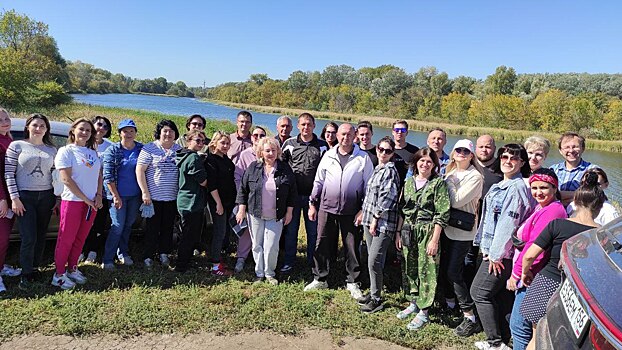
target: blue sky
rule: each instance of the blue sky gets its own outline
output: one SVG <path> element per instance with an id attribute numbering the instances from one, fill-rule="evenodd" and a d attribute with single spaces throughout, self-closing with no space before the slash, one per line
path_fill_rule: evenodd
<path id="1" fill-rule="evenodd" d="M 412 73 L 424 66 L 434 66 L 452 76 L 465 75 L 485 79 L 499 64 L 514 67 L 518 73 L 559 72 L 621 73 L 622 1 L 416 1 L 239 1 L 145 1 L 3 0 L 0 9 L 12 9 L 48 24 L 50 33 L 57 41 L 61 53 L 67 60 L 80 60 L 110 71 L 138 78 L 164 77 L 171 81 L 184 80 L 189 86 L 212 85 L 230 81 L 245 81 L 252 73 L 267 73 L 271 78 L 285 79 L 295 70 L 323 70 L 327 65 L 345 64 L 358 68 L 392 63 Z"/>

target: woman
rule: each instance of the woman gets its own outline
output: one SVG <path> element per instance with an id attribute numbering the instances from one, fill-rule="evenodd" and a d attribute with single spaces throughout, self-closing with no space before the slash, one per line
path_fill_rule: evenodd
<path id="1" fill-rule="evenodd" d="M 9 195 L 4 177 L 0 181 L 0 266 L 2 266 L 0 273 L 0 292 L 5 292 L 6 290 L 1 276 L 9 276 L 13 277 L 21 274 L 21 269 L 4 264 L 9 244 L 9 239 L 15 218 L 10 210 L 11 205 Z M 0 107 L 0 173 L 4 175 L 5 163 L 5 156 L 12 139 L 10 132 L 11 126 L 11 119 L 7 110 Z"/>
<path id="2" fill-rule="evenodd" d="M 513 338 L 513 349 L 525 349 L 533 335 L 531 324 L 521 316 L 519 310 L 527 290 L 526 286 L 521 284 L 522 260 L 524 255 L 545 227 L 553 220 L 566 217 L 565 209 L 560 201 L 561 197 L 558 190 L 558 179 L 554 171 L 548 168 L 539 168 L 534 171 L 529 180 L 532 195 L 537 203 L 533 213 L 517 230 L 514 241 L 515 250 L 513 259 L 514 263 L 511 276 L 508 281 L 507 289 L 516 292 L 510 322 L 510 327 Z M 530 270 L 533 275 L 539 272 L 546 262 L 545 254 L 541 254 L 534 262 Z"/>
<path id="3" fill-rule="evenodd" d="M 529 286 L 520 308 L 520 313 L 525 319 L 533 324 L 535 334 L 535 327 L 539 321 L 546 314 L 546 307 L 550 298 L 561 283 L 561 273 L 558 267 L 561 249 L 563 242 L 579 233 L 599 226 L 594 220 L 601 209 L 606 197 L 598 182 L 598 175 L 592 172 L 586 176 L 584 182 L 577 190 L 574 195 L 574 202 L 577 210 L 574 218 L 554 220 L 548 224 L 523 256 L 521 280 L 524 285 Z M 537 257 L 545 251 L 551 253 L 544 266 L 538 273 L 534 280 L 531 268 Z M 533 337 L 527 349 L 535 349 L 535 342 Z"/>
<path id="4" fill-rule="evenodd" d="M 102 181 L 101 162 L 95 150 L 95 136 L 93 123 L 87 119 L 81 118 L 72 123 L 69 132 L 67 146 L 59 148 L 55 161 L 55 166 L 58 170 L 64 187 L 61 197 L 59 230 L 54 257 L 55 269 L 51 284 L 62 289 L 72 289 L 76 284 L 85 284 L 87 279 L 77 268 L 79 255 L 96 216 L 97 212 L 102 206 Z"/>
<path id="5" fill-rule="evenodd" d="M 535 205 L 534 200 L 523 178 L 529 176 L 530 170 L 527 153 L 523 146 L 516 144 L 507 144 L 499 149 L 495 166 L 503 175 L 503 180 L 492 186 L 484 199 L 484 207 L 482 213 L 482 220 L 475 237 L 474 244 L 479 245 L 483 256 L 483 261 L 476 274 L 470 290 L 471 294 L 476 306 L 480 320 L 487 337 L 486 341 L 476 342 L 475 346 L 481 349 L 493 348 L 508 349 L 506 345 L 510 338 L 509 324 L 506 320 L 506 315 L 510 314 L 513 303 L 513 294 L 506 290 L 506 285 L 511 273 L 513 251 L 512 246 L 512 233 L 531 213 Z"/>
<path id="6" fill-rule="evenodd" d="M 531 173 L 540 168 L 542 168 L 550 150 L 550 141 L 542 137 L 538 136 L 531 136 L 525 140 L 524 145 L 528 155 L 529 161 L 529 166 L 531 170 Z"/>
<path id="7" fill-rule="evenodd" d="M 328 122 L 324 127 L 322 130 L 320 137 L 322 140 L 326 141 L 330 148 L 334 147 L 338 142 L 336 135 L 337 134 L 338 126 L 336 123 L 332 122 Z"/>
<path id="8" fill-rule="evenodd" d="M 376 154 L 378 158 L 378 164 L 375 168 L 372 176 L 368 181 L 363 206 L 363 217 L 362 222 L 368 253 L 368 267 L 370 279 L 370 293 L 359 301 L 362 312 L 372 313 L 383 309 L 381 294 L 383 283 L 383 271 L 387 250 L 394 241 L 398 223 L 398 208 L 400 179 L 394 164 L 391 160 L 394 152 L 395 143 L 390 137 L 386 136 L 379 141 L 376 147 Z"/>
<path id="9" fill-rule="evenodd" d="M 135 140 L 137 129 L 133 120 L 127 118 L 119 123 L 118 128 L 121 141 L 112 145 L 105 151 L 103 159 L 103 178 L 107 197 L 110 202 L 110 209 L 111 227 L 106 241 L 102 267 L 106 270 L 115 270 L 114 257 L 116 253 L 121 264 L 128 266 L 133 265 L 133 261 L 129 253 L 129 239 L 132 226 L 136 218 L 141 201 L 141 191 L 136 178 L 136 170 L 137 160 L 143 145 Z"/>
<path id="10" fill-rule="evenodd" d="M 188 117 L 185 125 L 187 131 L 197 130 L 203 132 L 206 125 L 206 119 L 198 114 L 194 114 Z M 186 139 L 187 133 L 177 138 L 176 143 L 182 148 L 186 148 Z M 205 143 L 201 150 L 198 152 L 200 155 L 207 154 L 208 150 L 207 146 L 210 141 L 209 138 L 205 138 Z"/>
<path id="11" fill-rule="evenodd" d="M 22 269 L 22 275 L 19 287 L 23 289 L 29 289 L 39 272 L 35 270 L 39 267 L 45 245 L 45 236 L 52 212 L 57 200 L 53 193 L 52 172 L 57 151 L 52 141 L 50 133 L 50 123 L 46 116 L 37 113 L 31 115 L 26 121 L 24 129 L 24 140 L 12 141 L 7 150 L 5 160 L 5 177 L 11 202 L 11 209 L 18 218 L 18 226 L 21 238 L 20 255 L 20 262 Z"/>
<path id="12" fill-rule="evenodd" d="M 616 208 L 609 202 L 607 196 L 602 208 L 596 217 L 595 220 L 596 223 L 602 226 L 619 217 L 619 214 Z M 594 168 L 587 170 L 582 179 L 582 184 L 584 183 L 588 173 L 594 173 L 598 175 L 598 183 L 601 189 L 604 191 L 607 189 L 609 184 L 607 176 L 603 169 L 599 168 Z M 567 211 L 568 217 L 573 217 L 576 210 L 575 202 L 571 202 L 567 207 Z"/>
<path id="13" fill-rule="evenodd" d="M 417 330 L 425 326 L 429 321 L 428 312 L 433 303 L 436 290 L 440 252 L 439 247 L 441 232 L 447 226 L 449 219 L 450 200 L 446 184 L 437 174 L 440 168 L 439 162 L 435 152 L 426 146 L 415 153 L 411 161 L 414 175 L 406 180 L 400 205 L 403 222 L 401 230 L 396 233 L 396 248 L 403 251 L 405 263 L 403 267 L 403 277 L 406 297 L 411 299 L 410 305 L 396 315 L 399 319 L 405 319 L 414 313 L 417 314 L 406 327 L 410 330 Z"/>
<path id="14" fill-rule="evenodd" d="M 445 229 L 441 239 L 441 267 L 444 278 L 449 284 L 445 290 L 445 298 L 450 308 L 456 304 L 455 294 L 464 317 L 462 323 L 456 328 L 455 333 L 460 336 L 469 336 L 482 330 L 476 319 L 474 311 L 475 306 L 466 283 L 463 277 L 464 259 L 471 248 L 477 228 L 475 224 L 478 204 L 481 196 L 484 181 L 475 157 L 473 143 L 467 139 L 462 139 L 456 142 L 450 155 L 450 161 L 445 170 L 445 180 L 449 193 L 451 208 L 469 214 L 473 219 L 473 224 L 470 228 L 464 227 L 456 227 L 451 225 L 452 221 Z"/>
<path id="15" fill-rule="evenodd" d="M 107 198 L 102 197 L 102 206 L 107 210 L 100 210 L 95 218 L 93 225 L 90 232 L 85 241 L 84 248 L 87 253 L 85 263 L 92 264 L 96 262 L 98 252 L 103 250 L 109 227 L 109 213 L 108 209 L 109 205 Z M 101 116 L 96 116 L 92 121 L 95 127 L 95 138 L 96 150 L 99 158 L 103 163 L 103 155 L 107 148 L 114 144 L 107 139 L 111 136 L 112 124 L 108 118 Z"/>
<path id="16" fill-rule="evenodd" d="M 278 285 L 275 270 L 278 256 L 280 236 L 283 226 L 289 224 L 292 218 L 293 208 L 297 197 L 296 182 L 293 172 L 287 163 L 281 160 L 281 151 L 278 141 L 273 138 L 263 138 L 256 144 L 258 160 L 250 164 L 242 179 L 236 201 L 239 207 L 236 219 L 239 225 L 246 218 L 247 210 L 249 215 L 253 257 L 255 262 L 256 283 L 265 279 L 272 285 Z"/>
<path id="17" fill-rule="evenodd" d="M 151 268 L 153 264 L 153 258 L 156 253 L 162 266 L 169 267 L 169 257 L 173 244 L 173 229 L 176 213 L 176 202 L 178 195 L 178 179 L 179 173 L 175 160 L 177 151 L 183 148 L 174 142 L 180 134 L 173 120 L 162 120 L 156 126 L 154 137 L 155 141 L 144 145 L 137 160 L 136 175 L 142 194 L 142 203 L 147 206 L 153 205 L 154 215 L 146 219 L 145 242 L 145 249 L 143 253 L 143 260 L 145 268 Z"/>
<path id="18" fill-rule="evenodd" d="M 175 271 L 182 273 L 186 272 L 191 259 L 193 255 L 193 249 L 200 239 L 203 216 L 206 200 L 207 173 L 202 160 L 198 153 L 203 149 L 205 140 L 205 135 L 202 131 L 196 130 L 191 130 L 185 135 L 187 148 L 177 151 L 176 156 L 176 163 L 179 170 L 179 190 L 176 201 L 178 211 L 181 217 L 182 235 L 178 248 L 178 256 L 176 264 Z"/>
<path id="19" fill-rule="evenodd" d="M 213 220 L 213 235 L 210 250 L 210 258 L 213 265 L 212 274 L 219 276 L 228 276 L 232 274 L 221 261 L 221 252 L 224 240 L 229 230 L 229 219 L 235 204 L 236 194 L 236 189 L 234 179 L 235 166 L 227 155 L 230 145 L 230 140 L 229 135 L 221 131 L 216 131 L 208 146 L 209 152 L 205 161 L 205 165 L 208 175 L 208 202 Z"/>
<path id="20" fill-rule="evenodd" d="M 266 137 L 266 130 L 262 127 L 257 126 L 252 130 L 251 137 L 253 144 L 253 146 L 246 149 L 241 152 L 235 165 L 235 181 L 238 192 L 242 181 L 243 175 L 248 168 L 250 164 L 258 160 L 257 156 L 258 152 L 256 149 L 258 146 L 259 141 Z M 245 229 L 239 238 L 236 256 L 236 262 L 234 272 L 238 273 L 243 270 L 246 259 L 252 248 L 252 243 L 250 234 L 248 229 Z"/>

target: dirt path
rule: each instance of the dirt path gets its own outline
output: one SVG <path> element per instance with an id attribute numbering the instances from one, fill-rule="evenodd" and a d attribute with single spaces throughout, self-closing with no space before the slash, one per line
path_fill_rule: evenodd
<path id="1" fill-rule="evenodd" d="M 256 332 L 222 336 L 211 333 L 203 333 L 187 335 L 174 334 L 170 335 L 144 335 L 128 338 L 122 338 L 112 335 L 108 335 L 80 338 L 64 336 L 28 335 L 14 338 L 0 345 L 0 350 L 12 350 L 16 349 L 25 350 L 35 349 L 56 350 L 84 350 L 88 349 L 107 350 L 119 349 L 130 350 L 162 350 L 166 349 L 183 350 L 230 350 L 246 348 L 256 350 L 288 349 L 303 350 L 328 350 L 333 349 L 348 350 L 352 349 L 369 350 L 383 349 L 390 350 L 401 350 L 406 348 L 381 340 L 365 338 L 364 339 L 348 337 L 335 341 L 327 331 L 309 330 L 302 336 L 286 336 L 263 332 Z"/>

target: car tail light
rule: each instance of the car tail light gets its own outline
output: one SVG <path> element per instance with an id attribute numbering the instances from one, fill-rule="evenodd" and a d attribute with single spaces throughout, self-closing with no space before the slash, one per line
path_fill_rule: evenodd
<path id="1" fill-rule="evenodd" d="M 589 334 L 590 340 L 595 350 L 615 350 L 614 346 L 609 343 L 595 326 L 593 323 L 590 327 L 590 328 Z"/>
<path id="2" fill-rule="evenodd" d="M 567 249 L 568 245 L 565 241 L 562 247 L 562 259 L 564 265 L 571 276 L 582 297 L 583 297 L 600 324 L 618 341 L 622 343 L 622 330 L 616 326 L 605 313 L 597 302 L 593 298 L 593 297 L 586 287 L 583 281 L 578 274 L 576 269 L 572 262 L 570 261 Z M 602 338 L 604 341 L 602 349 L 615 349 L 605 338 L 599 330 L 594 328 L 594 322 L 590 327 L 590 339 L 593 340 L 592 336 L 596 337 L 596 339 Z"/>

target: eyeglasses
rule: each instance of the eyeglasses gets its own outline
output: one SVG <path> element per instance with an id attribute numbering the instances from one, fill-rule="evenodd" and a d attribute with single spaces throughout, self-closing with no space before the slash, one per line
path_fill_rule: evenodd
<path id="1" fill-rule="evenodd" d="M 196 138 L 191 140 L 195 142 L 198 144 L 204 144 L 205 142 L 205 140 L 201 138 Z"/>
<path id="2" fill-rule="evenodd" d="M 325 131 L 325 134 L 329 134 L 334 135 L 338 132 L 334 131 L 327 131 L 329 130 Z"/>
<path id="3" fill-rule="evenodd" d="M 377 146 L 377 149 L 378 153 L 391 154 L 395 151 L 394 150 L 389 148 L 382 148 L 384 147 Z"/>
<path id="4" fill-rule="evenodd" d="M 109 129 L 109 126 L 105 123 L 102 122 L 99 122 L 95 123 L 96 126 L 107 130 Z"/>
<path id="5" fill-rule="evenodd" d="M 509 161 L 507 160 L 514 161 L 518 161 L 522 159 L 518 156 L 512 156 L 505 154 L 504 154 L 499 158 L 503 161 Z"/>
<path id="6" fill-rule="evenodd" d="M 406 128 L 393 128 L 393 131 L 397 133 L 405 133 L 409 130 Z"/>
<path id="7" fill-rule="evenodd" d="M 252 134 L 253 137 L 258 138 L 262 138 L 266 137 L 266 134 Z"/>
<path id="8" fill-rule="evenodd" d="M 197 122 L 192 122 L 189 124 L 195 126 L 199 127 L 203 127 L 204 125 L 203 123 Z"/>
<path id="9" fill-rule="evenodd" d="M 528 151 L 528 155 L 531 156 L 532 156 L 536 158 L 544 158 L 544 154 L 542 153 L 529 153 Z"/>
<path id="10" fill-rule="evenodd" d="M 463 155 L 467 155 L 471 154 L 471 151 L 467 148 L 460 147 L 455 149 L 455 152 Z"/>

